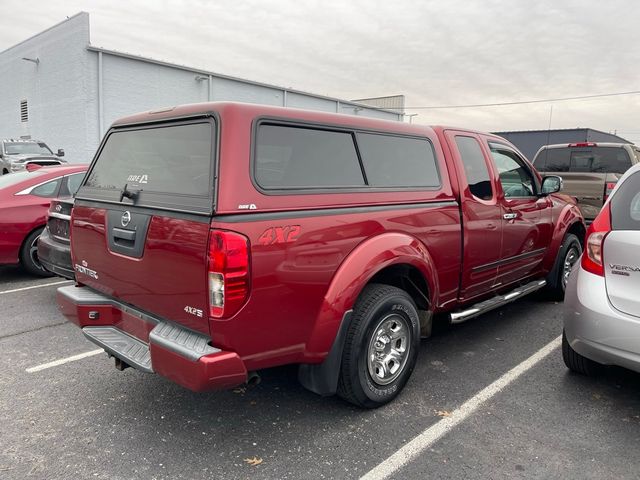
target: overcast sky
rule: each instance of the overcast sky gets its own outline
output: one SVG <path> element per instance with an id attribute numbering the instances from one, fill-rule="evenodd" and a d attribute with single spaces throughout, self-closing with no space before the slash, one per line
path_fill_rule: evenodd
<path id="1" fill-rule="evenodd" d="M 495 103 L 640 91 L 640 0 L 464 0 L 410 1 L 196 0 L 100 1 L 0 0 L 2 24 L 0 31 L 0 51 L 82 10 L 91 14 L 91 41 L 94 45 L 291 88 L 348 99 L 405 94 L 407 107 Z M 548 128 L 552 104 L 551 128 L 589 127 L 614 132 L 640 145 L 640 94 L 605 98 L 513 106 L 446 109 L 407 109 L 417 123 L 446 124 L 492 131 Z"/>

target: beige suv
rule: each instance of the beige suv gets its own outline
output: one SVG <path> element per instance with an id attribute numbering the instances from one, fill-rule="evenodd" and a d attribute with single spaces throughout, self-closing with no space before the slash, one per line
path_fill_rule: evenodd
<path id="1" fill-rule="evenodd" d="M 578 143 L 549 145 L 541 147 L 534 158 L 533 164 L 540 173 L 562 176 L 564 183 L 563 192 L 576 198 L 585 220 L 589 223 L 596 217 L 602 206 L 620 178 L 633 165 L 640 162 L 640 149 L 633 144 L 584 142 Z"/>

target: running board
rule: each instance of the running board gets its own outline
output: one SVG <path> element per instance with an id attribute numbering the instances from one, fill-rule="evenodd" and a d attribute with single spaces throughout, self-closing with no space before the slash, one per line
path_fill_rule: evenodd
<path id="1" fill-rule="evenodd" d="M 478 316 L 489 311 L 500 307 L 526 295 L 536 291 L 542 288 L 546 285 L 546 280 L 537 280 L 521 286 L 509 292 L 489 299 L 473 305 L 465 310 L 451 313 L 450 316 L 452 324 L 458 324 Z"/>

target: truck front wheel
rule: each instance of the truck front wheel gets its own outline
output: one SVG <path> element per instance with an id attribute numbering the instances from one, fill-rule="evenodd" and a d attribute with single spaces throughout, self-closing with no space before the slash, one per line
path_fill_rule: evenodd
<path id="1" fill-rule="evenodd" d="M 417 309 L 412 299 L 405 291 L 389 285 L 371 284 L 364 289 L 356 303 L 344 347 L 337 393 L 344 399 L 362 408 L 375 408 L 385 404 L 395 398 L 405 385 L 414 368 L 419 348 L 420 329 Z"/>
<path id="2" fill-rule="evenodd" d="M 556 266 L 547 279 L 548 289 L 551 296 L 554 300 L 563 300 L 569 275 L 574 265 L 579 261 L 582 250 L 579 240 L 574 234 L 567 234 L 564 238 L 558 253 L 557 262 Z"/>

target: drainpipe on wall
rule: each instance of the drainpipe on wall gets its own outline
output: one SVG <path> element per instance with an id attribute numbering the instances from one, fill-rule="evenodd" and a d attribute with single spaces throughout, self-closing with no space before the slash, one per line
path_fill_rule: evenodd
<path id="1" fill-rule="evenodd" d="M 208 101 L 211 102 L 213 101 L 213 77 L 212 75 L 208 75 Z"/>
<path id="2" fill-rule="evenodd" d="M 104 128 L 104 113 L 103 90 L 103 53 L 98 51 L 98 126 L 99 130 L 98 135 L 98 143 L 101 139 L 103 134 Z"/>

